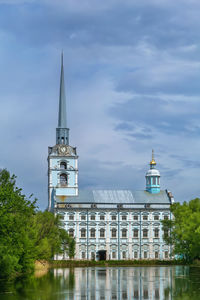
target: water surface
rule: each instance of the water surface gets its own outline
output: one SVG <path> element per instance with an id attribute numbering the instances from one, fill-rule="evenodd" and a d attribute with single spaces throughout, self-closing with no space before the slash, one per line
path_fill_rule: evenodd
<path id="1" fill-rule="evenodd" d="M 32 277 L 22 280 L 17 280 L 14 284 L 2 283 L 0 298 L 2 300 L 63 300 L 73 299 L 78 300 L 110 300 L 115 299 L 119 300 L 132 299 L 167 299 L 196 300 L 200 299 L 200 268 L 196 268 L 183 266 L 165 266 L 163 267 L 112 267 L 104 268 L 98 267 L 69 269 L 69 268 L 52 269 L 46 274 L 40 277 Z"/>

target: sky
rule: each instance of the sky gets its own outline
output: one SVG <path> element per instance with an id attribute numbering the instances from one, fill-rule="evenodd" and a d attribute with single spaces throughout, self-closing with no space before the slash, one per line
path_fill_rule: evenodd
<path id="1" fill-rule="evenodd" d="M 17 176 L 17 184 L 27 196 L 33 193 L 38 200 L 38 205 L 43 211 L 47 206 L 47 164 L 48 146 L 55 145 L 55 129 L 57 125 L 60 69 L 60 56 L 63 49 L 64 59 L 68 125 L 70 129 L 70 144 L 77 147 L 79 158 L 79 189 L 128 189 L 141 190 L 145 189 L 145 174 L 149 167 L 152 149 L 154 149 L 157 166 L 161 174 L 161 188 L 170 190 L 178 202 L 186 201 L 200 196 L 200 36 L 200 0 L 194 0 L 56 0 L 0 0 L 0 168 L 6 168 Z"/>

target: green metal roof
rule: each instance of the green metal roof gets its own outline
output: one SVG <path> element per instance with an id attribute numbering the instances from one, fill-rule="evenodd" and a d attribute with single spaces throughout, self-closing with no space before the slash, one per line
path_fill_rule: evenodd
<path id="1" fill-rule="evenodd" d="M 146 191 L 121 190 L 79 190 L 79 195 L 75 197 L 69 197 L 67 198 L 67 202 L 76 203 L 95 203 L 99 204 L 103 203 L 114 204 L 142 204 L 146 203 L 148 204 L 152 203 L 161 204 L 165 203 L 166 204 L 170 204 L 171 203 L 170 198 L 167 191 L 163 190 L 156 194 L 152 194 Z"/>

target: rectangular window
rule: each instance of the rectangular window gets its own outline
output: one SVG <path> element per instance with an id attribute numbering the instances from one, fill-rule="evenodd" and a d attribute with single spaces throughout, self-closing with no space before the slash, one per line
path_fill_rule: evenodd
<path id="1" fill-rule="evenodd" d="M 112 258 L 115 259 L 116 259 L 116 252 L 112 252 Z"/>
<path id="2" fill-rule="evenodd" d="M 95 253 L 93 252 L 91 252 L 91 259 L 94 260 L 95 260 Z"/>
<path id="3" fill-rule="evenodd" d="M 156 228 L 154 231 L 154 236 L 155 238 L 159 238 L 159 229 Z"/>
<path id="4" fill-rule="evenodd" d="M 122 292 L 122 300 L 127 300 L 128 298 L 127 292 Z M 104 297 L 104 299 L 105 299 L 105 298 Z"/>
<path id="5" fill-rule="evenodd" d="M 111 230 L 112 234 L 111 233 L 112 238 L 116 238 L 117 234 L 117 230 L 115 229 L 113 229 Z"/>
<path id="6" fill-rule="evenodd" d="M 82 252 L 82 259 L 85 259 L 85 252 Z"/>
<path id="7" fill-rule="evenodd" d="M 153 185 L 156 185 L 156 177 L 153 177 Z"/>
<path id="8" fill-rule="evenodd" d="M 69 229 L 69 236 L 74 237 L 74 230 L 73 229 Z"/>
<path id="9" fill-rule="evenodd" d="M 86 220 L 86 216 L 84 215 L 82 215 L 81 218 L 81 220 Z"/>
<path id="10" fill-rule="evenodd" d="M 126 259 L 126 251 L 123 251 L 122 254 L 123 259 Z"/>
<path id="11" fill-rule="evenodd" d="M 72 215 L 70 215 L 69 218 L 69 220 L 74 220 L 74 216 Z"/>
<path id="12" fill-rule="evenodd" d="M 122 237 L 125 237 L 123 238 L 127 237 L 127 230 L 126 229 L 122 229 Z"/>
<path id="13" fill-rule="evenodd" d="M 164 216 L 164 220 L 168 220 L 170 218 L 168 216 Z"/>
<path id="14" fill-rule="evenodd" d="M 155 299 L 160 299 L 159 293 L 159 289 L 155 289 Z"/>
<path id="15" fill-rule="evenodd" d="M 145 260 L 147 257 L 147 253 L 148 252 L 144 251 L 144 256 Z"/>
<path id="16" fill-rule="evenodd" d="M 139 299 L 139 294 L 138 290 L 134 290 L 134 299 Z"/>
<path id="17" fill-rule="evenodd" d="M 127 216 L 122 216 L 122 220 L 127 220 Z"/>
<path id="18" fill-rule="evenodd" d="M 91 215 L 90 220 L 95 220 L 95 215 Z"/>
<path id="19" fill-rule="evenodd" d="M 143 220 L 148 220 L 148 216 L 143 216 Z"/>
<path id="20" fill-rule="evenodd" d="M 149 230 L 145 229 L 143 231 L 143 238 L 147 238 L 148 236 L 148 231 Z"/>
<path id="21" fill-rule="evenodd" d="M 138 220 L 138 216 L 135 215 L 133 218 L 134 220 Z"/>
<path id="22" fill-rule="evenodd" d="M 165 259 L 168 259 L 169 255 L 168 256 L 168 251 L 165 251 Z"/>
<path id="23" fill-rule="evenodd" d="M 134 258 L 137 259 L 138 257 L 138 252 L 135 251 L 134 254 Z"/>
<path id="24" fill-rule="evenodd" d="M 103 238 L 105 237 L 105 230 L 104 229 L 100 229 L 100 237 Z"/>
<path id="25" fill-rule="evenodd" d="M 143 293 L 144 300 L 145 299 L 149 299 L 148 294 L 148 290 L 144 290 Z"/>
<path id="26" fill-rule="evenodd" d="M 154 215 L 154 220 L 159 220 L 159 216 L 157 214 L 155 217 Z"/>
<path id="27" fill-rule="evenodd" d="M 90 233 L 90 237 L 93 238 L 95 237 L 95 229 L 91 229 Z"/>
<path id="28" fill-rule="evenodd" d="M 155 259 L 158 259 L 158 251 L 155 251 Z"/>
<path id="29" fill-rule="evenodd" d="M 112 215 L 111 219 L 113 220 L 113 221 L 117 219 L 117 216 L 116 215 Z"/>
<path id="30" fill-rule="evenodd" d="M 104 215 L 100 215 L 100 220 L 105 220 L 105 216 Z"/>
<path id="31" fill-rule="evenodd" d="M 85 238 L 86 236 L 86 230 L 81 230 L 81 238 Z"/>
<path id="32" fill-rule="evenodd" d="M 138 238 L 138 229 L 134 229 L 133 233 L 133 237 L 136 238 Z"/>

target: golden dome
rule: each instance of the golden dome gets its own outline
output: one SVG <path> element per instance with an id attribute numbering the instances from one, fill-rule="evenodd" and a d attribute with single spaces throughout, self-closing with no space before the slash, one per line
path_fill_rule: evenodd
<path id="1" fill-rule="evenodd" d="M 152 159 L 150 163 L 152 165 L 156 165 L 156 163 L 154 159 Z"/>

